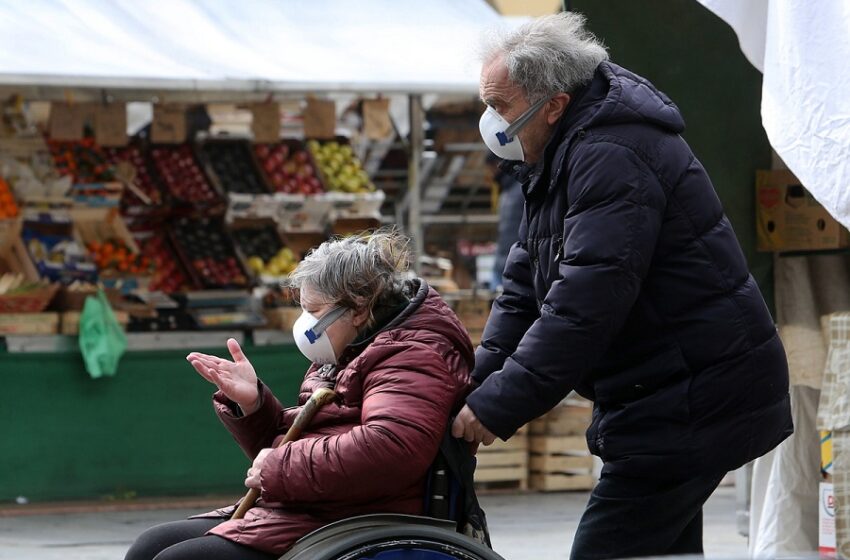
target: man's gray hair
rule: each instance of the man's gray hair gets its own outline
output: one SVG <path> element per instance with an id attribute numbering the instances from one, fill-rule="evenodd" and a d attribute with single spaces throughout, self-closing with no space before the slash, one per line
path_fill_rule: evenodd
<path id="1" fill-rule="evenodd" d="M 323 243 L 308 253 L 291 274 L 286 285 L 298 289 L 306 284 L 321 294 L 329 302 L 356 310 L 369 309 L 370 319 L 374 319 L 373 311 L 383 303 L 395 301 L 404 292 L 404 283 L 409 265 L 409 239 L 393 228 L 385 228 L 371 233 L 365 233 L 348 237 L 332 239 Z"/>
<path id="2" fill-rule="evenodd" d="M 563 12 L 558 14 L 536 18 L 513 30 L 502 30 L 494 32 L 483 41 L 480 58 L 486 64 L 498 56 L 503 56 L 510 80 L 523 89 L 530 103 L 562 92 L 571 93 L 592 79 L 596 68 L 601 62 L 608 59 L 608 53 L 601 41 L 585 28 L 585 17 L 579 13 Z"/>

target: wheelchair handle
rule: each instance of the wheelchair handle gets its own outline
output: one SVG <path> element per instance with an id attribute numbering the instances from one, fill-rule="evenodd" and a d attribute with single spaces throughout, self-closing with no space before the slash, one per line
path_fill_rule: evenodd
<path id="1" fill-rule="evenodd" d="M 335 392 L 328 388 L 320 388 L 313 393 L 307 402 L 298 413 L 292 425 L 288 430 L 283 438 L 276 447 L 280 447 L 299 438 L 304 430 L 310 423 L 317 412 L 325 405 L 333 401 L 336 396 Z M 230 519 L 242 519 L 247 511 L 254 506 L 255 503 L 260 496 L 260 490 L 254 488 L 250 488 Z"/>

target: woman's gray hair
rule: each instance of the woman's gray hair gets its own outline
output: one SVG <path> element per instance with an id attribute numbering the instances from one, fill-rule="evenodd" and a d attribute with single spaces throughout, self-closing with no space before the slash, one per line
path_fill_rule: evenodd
<path id="1" fill-rule="evenodd" d="M 309 252 L 290 275 L 287 285 L 299 289 L 305 284 L 317 291 L 332 303 L 356 310 L 368 309 L 370 313 L 369 325 L 374 318 L 374 310 L 386 302 L 397 302 L 404 291 L 404 283 L 409 266 L 409 239 L 393 228 L 384 228 L 371 233 L 364 233 L 348 237 L 330 239 Z"/>
<path id="2" fill-rule="evenodd" d="M 581 13 L 563 12 L 558 14 L 536 18 L 513 30 L 498 30 L 485 37 L 481 51 L 481 61 L 488 63 L 498 56 L 503 56 L 510 80 L 524 90 L 530 104 L 561 92 L 571 93 L 591 80 L 599 63 L 608 59 L 608 53 L 603 43 L 584 27 L 586 19 Z"/>

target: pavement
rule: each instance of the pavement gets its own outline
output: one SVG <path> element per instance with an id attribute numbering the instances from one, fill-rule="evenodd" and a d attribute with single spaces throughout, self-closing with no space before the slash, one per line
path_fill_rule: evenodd
<path id="1" fill-rule="evenodd" d="M 0 560 L 108 560 L 121 559 L 134 538 L 148 527 L 211 509 L 213 505 L 196 503 L 194 507 L 170 507 L 174 503 L 145 502 L 107 505 L 22 506 L 16 511 L 13 506 L 0 509 Z M 487 514 L 494 548 L 507 560 L 566 560 L 577 525 L 587 500 L 587 494 L 579 492 L 545 494 L 535 493 L 482 495 L 480 500 Z M 736 525 L 734 487 L 720 487 L 707 503 L 704 512 L 704 540 L 707 559 L 747 558 L 747 539 L 737 534 Z"/>

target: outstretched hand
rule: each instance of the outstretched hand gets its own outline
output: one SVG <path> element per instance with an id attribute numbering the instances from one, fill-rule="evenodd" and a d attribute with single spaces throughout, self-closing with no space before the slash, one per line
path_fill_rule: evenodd
<path id="1" fill-rule="evenodd" d="M 227 342 L 227 347 L 232 357 L 232 361 L 197 352 L 193 352 L 187 355 L 186 359 L 200 375 L 213 384 L 228 398 L 238 404 L 246 415 L 255 411 L 259 406 L 259 393 L 257 385 L 257 377 L 253 367 L 246 357 L 237 341 L 231 337 Z"/>

